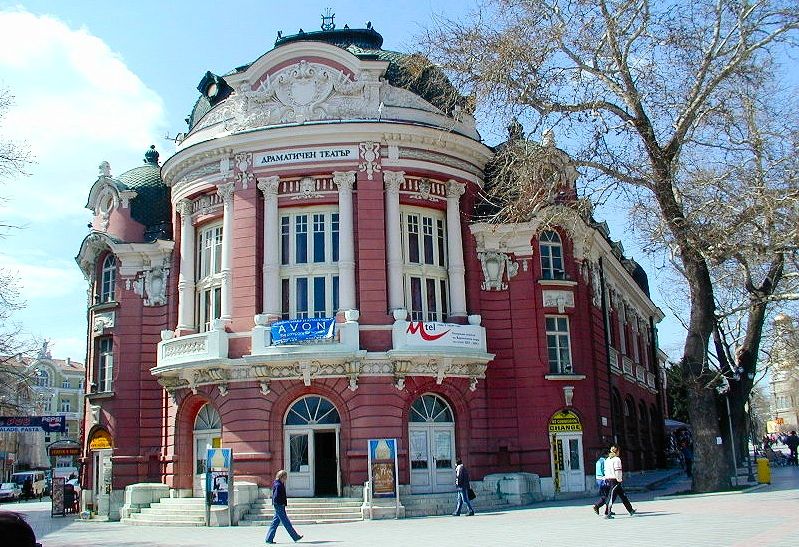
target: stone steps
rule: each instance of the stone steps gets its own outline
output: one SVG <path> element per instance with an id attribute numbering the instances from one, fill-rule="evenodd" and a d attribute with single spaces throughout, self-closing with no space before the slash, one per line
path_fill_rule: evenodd
<path id="1" fill-rule="evenodd" d="M 361 509 L 362 501 L 357 498 L 292 498 L 287 507 L 287 513 L 292 522 L 296 524 L 321 524 L 351 522 L 363 520 Z M 239 521 L 240 526 L 268 526 L 274 515 L 271 499 L 262 497 L 252 504 L 249 510 Z"/>
<path id="2" fill-rule="evenodd" d="M 405 508 L 405 517 L 414 517 L 451 514 L 456 506 L 456 492 L 435 494 L 420 494 L 402 497 L 401 501 Z M 476 512 L 498 511 L 510 507 L 507 501 L 501 498 L 494 492 L 489 493 L 482 491 L 476 491 L 477 497 L 471 502 Z"/>
<path id="3" fill-rule="evenodd" d="M 201 498 L 163 498 L 158 502 L 154 503 L 148 508 L 143 508 L 140 513 L 132 513 L 129 518 L 122 519 L 123 524 L 138 526 L 205 526 L 205 500 Z M 212 508 L 212 510 L 220 510 Z"/>

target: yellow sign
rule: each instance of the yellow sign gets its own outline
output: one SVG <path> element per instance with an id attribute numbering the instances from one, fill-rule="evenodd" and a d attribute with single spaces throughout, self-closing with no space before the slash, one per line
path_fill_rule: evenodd
<path id="1" fill-rule="evenodd" d="M 89 445 L 89 450 L 98 450 L 109 449 L 113 448 L 113 443 L 111 435 L 107 431 L 103 430 L 99 430 L 93 434 L 90 440 Z"/>
<path id="2" fill-rule="evenodd" d="M 550 420 L 548 429 L 550 433 L 577 432 L 582 432 L 582 426 L 579 417 L 573 412 L 569 410 L 562 410 L 554 415 Z"/>

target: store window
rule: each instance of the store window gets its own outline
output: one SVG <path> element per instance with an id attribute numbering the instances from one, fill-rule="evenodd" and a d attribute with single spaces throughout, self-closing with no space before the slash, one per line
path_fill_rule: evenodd
<path id="1" fill-rule="evenodd" d="M 566 278 L 563 261 L 563 249 L 560 237 L 555 231 L 543 231 L 539 238 L 539 245 L 541 257 L 542 278 L 549 280 L 561 280 Z"/>
<path id="2" fill-rule="evenodd" d="M 445 321 L 448 314 L 448 282 L 445 221 L 443 212 L 438 211 L 406 208 L 401 213 L 403 244 L 405 304 L 413 321 Z"/>
<path id="3" fill-rule="evenodd" d="M 568 317 L 563 316 L 546 316 L 546 331 L 548 351 L 548 356 L 551 374 L 569 374 L 573 373 L 570 345 L 570 338 Z"/>
<path id="4" fill-rule="evenodd" d="M 97 345 L 95 374 L 97 389 L 98 392 L 112 392 L 113 360 L 113 339 L 110 337 L 99 338 Z"/>
<path id="5" fill-rule="evenodd" d="M 105 303 L 114 301 L 115 297 L 116 265 L 116 261 L 114 255 L 108 254 L 105 259 L 102 266 L 99 299 L 99 303 Z"/>
<path id="6" fill-rule="evenodd" d="M 316 208 L 286 211 L 280 215 L 282 318 L 287 319 L 332 317 L 339 310 L 339 213 L 334 208 Z"/>
<path id="7" fill-rule="evenodd" d="M 222 224 L 200 227 L 198 240 L 196 277 L 197 311 L 197 324 L 200 332 L 210 331 L 213 320 L 221 317 L 221 302 L 222 280 L 221 264 L 222 258 Z"/>

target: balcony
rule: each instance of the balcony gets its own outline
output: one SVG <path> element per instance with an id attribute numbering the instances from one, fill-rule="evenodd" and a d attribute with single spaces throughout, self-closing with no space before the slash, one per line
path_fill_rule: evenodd
<path id="1" fill-rule="evenodd" d="M 447 377 L 456 377 L 469 378 L 472 391 L 476 388 L 477 380 L 484 377 L 488 362 L 495 356 L 487 352 L 485 329 L 480 324 L 482 318 L 478 315 L 469 316 L 469 325 L 429 322 L 408 322 L 406 310 L 395 310 L 394 315 L 395 321 L 392 327 L 392 349 L 387 353 L 393 364 L 395 380 L 400 390 L 406 376 L 422 376 L 435 377 L 439 385 Z"/>
<path id="2" fill-rule="evenodd" d="M 647 371 L 646 374 L 646 383 L 647 387 L 653 390 L 657 389 L 656 388 L 655 379 L 655 374 L 651 372 Z"/>
<path id="3" fill-rule="evenodd" d="M 643 385 L 646 385 L 646 368 L 642 365 L 635 365 L 635 376 L 637 381 Z"/>
<path id="4" fill-rule="evenodd" d="M 228 335 L 224 328 L 223 321 L 215 320 L 210 331 L 173 338 L 170 331 L 162 331 L 162 341 L 158 343 L 157 358 L 157 365 L 150 371 L 157 375 L 178 368 L 185 364 L 211 361 L 228 358 Z"/>

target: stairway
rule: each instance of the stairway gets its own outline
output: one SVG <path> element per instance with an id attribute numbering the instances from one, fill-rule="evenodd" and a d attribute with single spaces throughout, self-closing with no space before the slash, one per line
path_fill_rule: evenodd
<path id="1" fill-rule="evenodd" d="M 142 508 L 141 513 L 132 513 L 130 517 L 121 519 L 122 524 L 138 526 L 205 526 L 205 500 L 201 498 L 162 498 L 159 502 L 155 502 L 148 508 Z"/>
<path id="2" fill-rule="evenodd" d="M 455 509 L 457 500 L 455 492 L 433 494 L 419 494 L 402 496 L 401 501 L 405 508 L 405 517 L 414 517 L 451 514 Z M 471 501 L 476 513 L 499 511 L 510 507 L 507 501 L 494 492 L 488 492 L 481 490 L 476 490 L 477 497 Z M 462 513 L 468 510 L 464 506 Z"/>
<path id="3" fill-rule="evenodd" d="M 362 500 L 358 498 L 334 498 L 291 498 L 287 507 L 287 513 L 292 523 L 297 525 L 338 523 L 359 521 L 364 520 L 361 511 Z M 248 512 L 239 520 L 239 526 L 264 526 L 269 525 L 274 515 L 270 498 L 260 496 L 250 507 Z"/>

